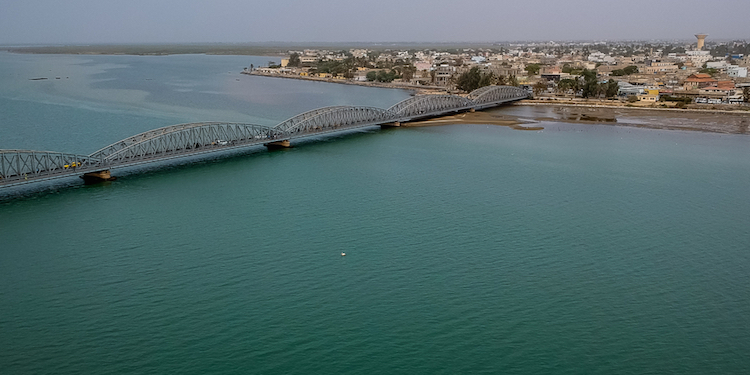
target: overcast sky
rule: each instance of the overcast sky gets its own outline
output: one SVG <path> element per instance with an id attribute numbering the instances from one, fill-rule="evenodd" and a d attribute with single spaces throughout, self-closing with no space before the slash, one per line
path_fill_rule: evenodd
<path id="1" fill-rule="evenodd" d="M 0 44 L 17 44 L 142 43 L 223 42 L 232 43 L 277 41 L 290 42 L 455 42 L 468 41 L 483 42 L 525 40 L 578 40 L 691 39 L 693 34 L 701 32 L 710 34 L 709 39 L 750 39 L 750 0 L 628 0 L 624 1 L 586 0 L 543 1 L 539 0 L 385 0 L 373 1 L 339 0 L 87 0 L 0 0 Z"/>

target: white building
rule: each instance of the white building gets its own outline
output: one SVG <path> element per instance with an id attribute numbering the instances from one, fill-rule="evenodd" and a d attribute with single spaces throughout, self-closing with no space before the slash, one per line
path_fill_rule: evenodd
<path id="1" fill-rule="evenodd" d="M 689 60 L 691 60 L 694 65 L 701 66 L 711 60 L 712 60 L 712 56 L 711 56 L 709 51 L 686 51 L 686 55 L 687 55 Z"/>
<path id="2" fill-rule="evenodd" d="M 723 61 L 706 62 L 707 68 L 719 69 L 721 70 L 726 69 L 730 66 L 726 61 L 722 60 Z"/>
<path id="3" fill-rule="evenodd" d="M 732 65 L 725 69 L 728 76 L 735 78 L 745 78 L 747 77 L 748 69 L 747 67 L 741 67 L 733 65 Z"/>

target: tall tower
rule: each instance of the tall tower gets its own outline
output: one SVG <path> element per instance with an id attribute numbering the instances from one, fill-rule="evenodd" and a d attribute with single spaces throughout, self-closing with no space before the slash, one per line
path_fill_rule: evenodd
<path id="1" fill-rule="evenodd" d="M 709 35 L 705 34 L 695 34 L 696 38 L 698 39 L 697 46 L 696 50 L 702 50 L 704 46 L 705 40 L 705 38 Z"/>

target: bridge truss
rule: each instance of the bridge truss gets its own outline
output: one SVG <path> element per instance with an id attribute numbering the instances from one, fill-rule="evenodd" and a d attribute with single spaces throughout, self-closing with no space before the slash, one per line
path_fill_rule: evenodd
<path id="1" fill-rule="evenodd" d="M 193 123 L 168 126 L 134 135 L 106 146 L 89 155 L 82 155 L 45 151 L 17 150 L 0 150 L 0 187 L 85 173 L 92 171 L 133 165 L 256 145 L 354 129 L 362 127 L 427 118 L 473 109 L 482 109 L 527 98 L 527 91 L 516 87 L 502 86 L 488 86 L 474 91 L 466 96 L 450 95 L 422 95 L 409 98 L 387 109 L 358 106 L 339 106 L 320 108 L 300 114 L 272 127 L 251 124 L 210 122 Z"/>

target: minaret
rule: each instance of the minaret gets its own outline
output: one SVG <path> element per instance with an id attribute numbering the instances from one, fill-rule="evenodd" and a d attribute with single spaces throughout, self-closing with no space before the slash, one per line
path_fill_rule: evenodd
<path id="1" fill-rule="evenodd" d="M 696 50 L 702 50 L 704 46 L 705 38 L 709 35 L 705 34 L 695 34 L 696 38 L 698 39 L 697 46 Z"/>

